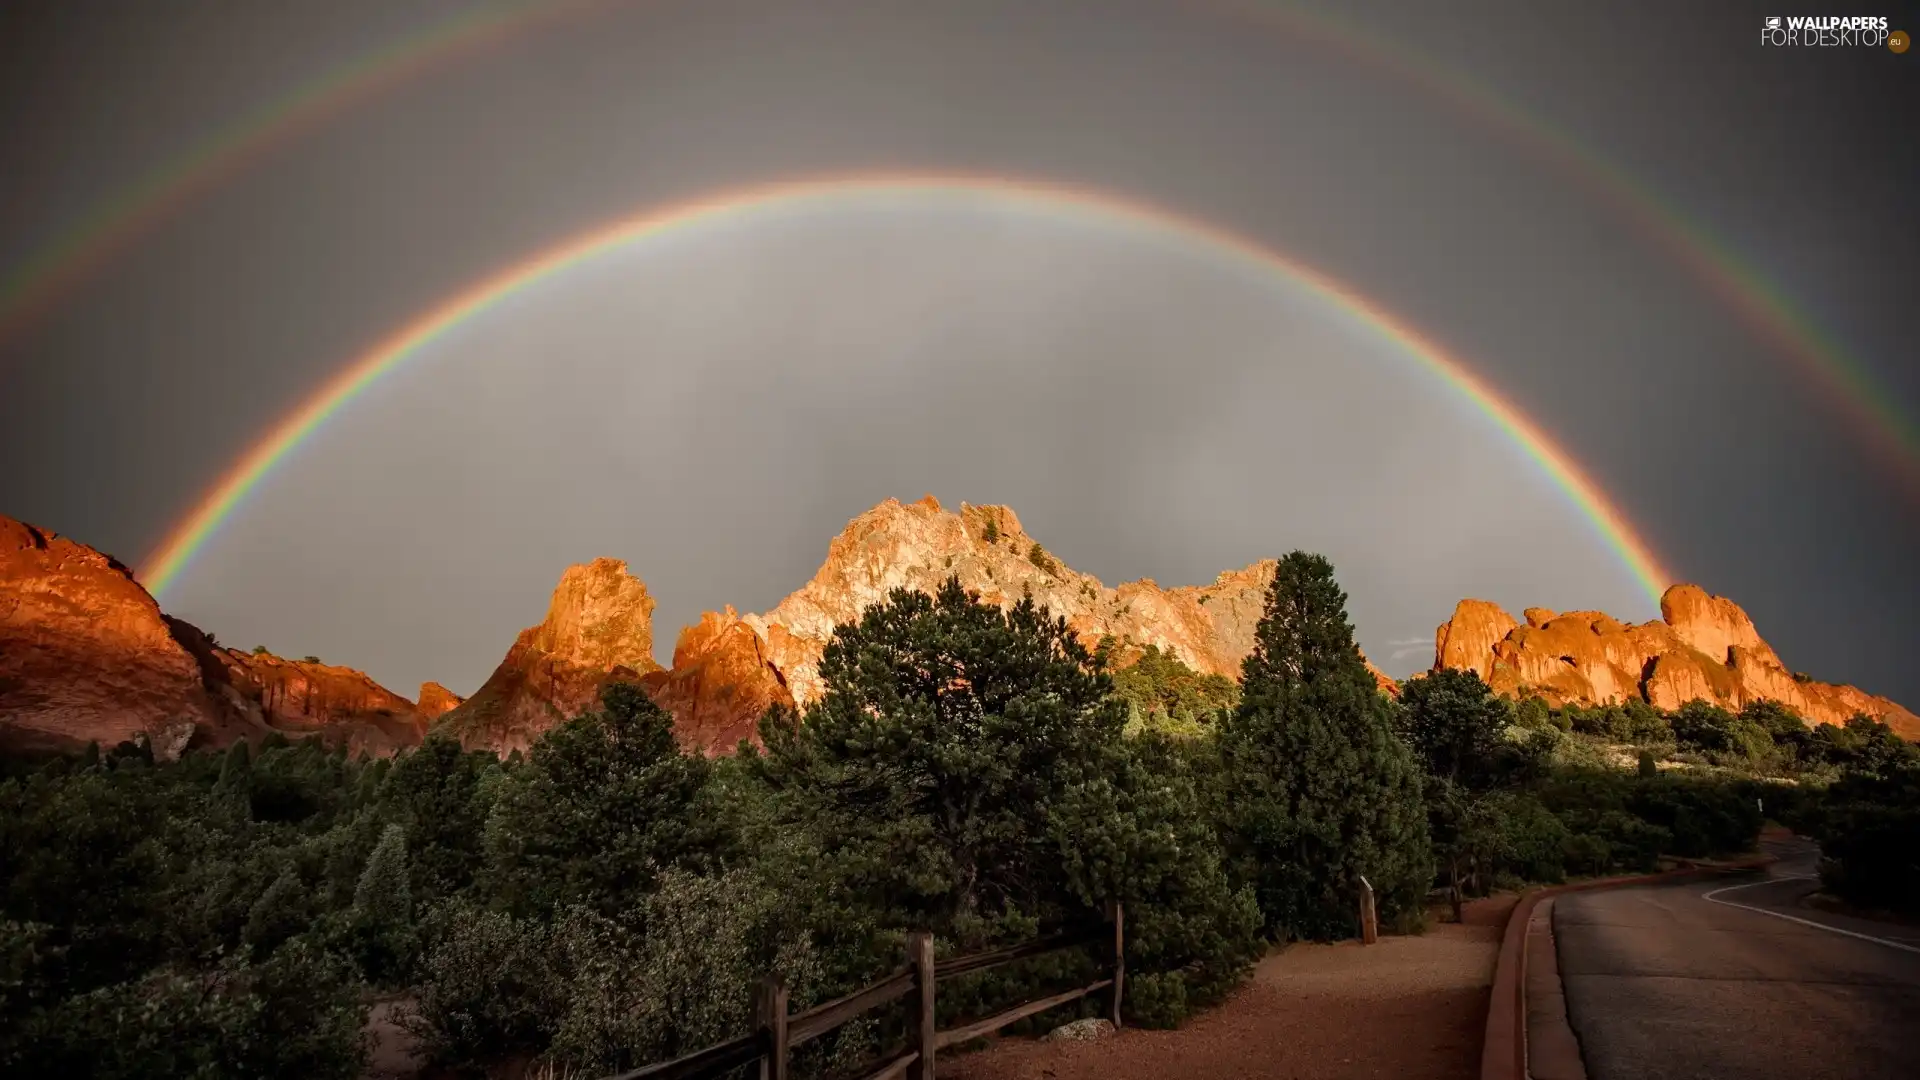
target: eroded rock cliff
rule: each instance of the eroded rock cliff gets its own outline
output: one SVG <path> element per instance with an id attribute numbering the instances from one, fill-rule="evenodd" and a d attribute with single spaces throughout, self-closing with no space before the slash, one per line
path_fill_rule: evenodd
<path id="1" fill-rule="evenodd" d="M 642 681 L 655 701 L 674 715 L 676 732 L 684 743 L 718 752 L 732 749 L 743 739 L 755 739 L 758 720 L 772 705 L 795 708 L 796 704 L 782 670 L 771 661 L 763 639 L 729 607 L 722 613 L 707 612 L 698 624 L 685 628 L 677 641 L 671 670 L 649 674 Z"/>
<path id="2" fill-rule="evenodd" d="M 95 740 L 107 748 L 127 740 L 149 739 L 167 757 L 200 731 L 227 733 L 231 719 L 208 695 L 198 662 L 177 639 L 156 602 L 134 579 L 128 567 L 90 547 L 9 518 L 0 518 L 0 740 L 8 750 L 73 750 Z"/>
<path id="3" fill-rule="evenodd" d="M 418 742 L 425 725 L 413 704 L 352 669 L 226 649 L 191 624 L 166 616 L 125 565 L 83 544 L 8 518 L 0 518 L 0 743 L 17 750 L 72 750 L 96 740 L 104 746 L 145 738 L 162 759 L 175 756 L 190 744 L 216 746 L 278 730 L 296 737 L 315 733 L 356 750 L 383 753 Z"/>
<path id="4" fill-rule="evenodd" d="M 651 616 L 655 605 L 642 580 L 628 573 L 625 562 L 604 558 L 566 569 L 552 595 L 545 619 L 522 631 L 502 662 L 474 695 L 440 717 L 437 725 L 458 736 L 465 746 L 492 748 L 502 753 L 528 748 L 539 735 L 565 719 L 597 705 L 601 687 L 612 681 L 634 681 L 660 669 L 652 656 Z"/>
<path id="5" fill-rule="evenodd" d="M 1905 738 L 1920 738 L 1920 719 L 1900 705 L 1850 686 L 1819 682 L 1790 671 L 1758 633 L 1748 615 L 1732 600 L 1711 595 L 1696 585 L 1671 586 L 1661 599 L 1662 618 L 1637 625 L 1625 624 L 1597 611 L 1558 613 L 1538 608 L 1527 609 L 1522 623 L 1494 604 L 1474 599 L 1460 601 L 1451 619 L 1437 628 L 1435 666 L 1477 671 L 1496 691 L 1509 695 L 1539 694 L 1554 703 L 1597 704 L 1621 702 L 1636 696 L 1662 709 L 1675 709 L 1689 700 L 1704 699 L 1735 710 L 1754 700 L 1771 699 L 1789 706 L 1810 723 L 1841 723 L 1857 713 L 1882 719 Z"/>

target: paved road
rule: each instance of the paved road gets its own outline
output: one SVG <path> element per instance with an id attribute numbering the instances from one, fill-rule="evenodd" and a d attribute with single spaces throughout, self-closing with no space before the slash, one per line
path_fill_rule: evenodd
<path id="1" fill-rule="evenodd" d="M 1797 904 L 1812 889 L 1816 849 L 1798 840 L 1771 845 L 1782 860 L 1764 874 L 1732 875 L 1714 880 L 1569 894 L 1556 899 L 1552 922 L 1570 1016 L 1591 1080 L 1681 1077 L 1705 1080 L 1915 1080 L 1920 1077 L 1920 930 L 1830 915 Z M 1875 942 L 1790 920 L 1802 920 L 1883 940 Z"/>

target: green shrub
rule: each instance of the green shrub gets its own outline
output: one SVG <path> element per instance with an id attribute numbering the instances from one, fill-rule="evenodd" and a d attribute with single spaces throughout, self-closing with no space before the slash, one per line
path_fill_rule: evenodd
<path id="1" fill-rule="evenodd" d="M 543 1052 L 557 1029 L 565 1004 L 564 973 L 554 970 L 555 951 L 551 929 L 537 921 L 454 901 L 437 909 L 428 919 L 428 936 L 433 942 L 425 954 L 416 1004 L 404 1022 L 433 1061 L 452 1066 L 479 1066 L 517 1052 Z"/>
<path id="2" fill-rule="evenodd" d="M 288 866 L 251 906 L 243 932 L 243 940 L 258 955 L 264 956 L 311 927 L 315 914 L 310 887 L 303 883 L 294 867 Z"/>
<path id="3" fill-rule="evenodd" d="M 1822 848 L 1821 878 L 1826 888 L 1849 902 L 1864 907 L 1920 915 L 1920 836 L 1920 762 L 1911 751 L 1907 762 L 1884 766 L 1880 772 L 1852 770 L 1835 783 L 1806 818 Z"/>
<path id="4" fill-rule="evenodd" d="M 1123 1003 L 1127 1019 L 1140 1026 L 1150 1028 L 1176 1028 L 1190 1011 L 1185 982 L 1175 973 L 1150 973 L 1129 977 L 1126 982 Z"/>
<path id="5" fill-rule="evenodd" d="M 249 965 L 231 956 L 212 972 L 195 972 L 169 967 L 69 998 L 26 1018 L 20 1039 L 0 1062 L 9 1075 L 86 1076 L 112 1080 L 141 1080 L 155 1076 L 294 1076 L 351 1080 L 360 1074 L 364 1059 L 357 985 L 347 965 L 307 940 L 295 940 L 261 963 Z"/>
<path id="6" fill-rule="evenodd" d="M 793 924 L 781 894 L 747 872 L 738 870 L 710 877 L 668 870 L 633 919 L 612 920 L 582 908 L 567 914 L 554 937 L 567 983 L 566 1002 L 552 1047 L 553 1056 L 598 1073 L 621 1071 L 649 1061 L 668 1059 L 735 1036 L 751 1027 L 753 988 L 764 975 L 778 974 L 801 1005 L 817 994 L 822 974 L 805 927 Z"/>
<path id="7" fill-rule="evenodd" d="M 1030 547 L 1027 556 L 1030 563 L 1043 572 L 1052 576 L 1058 576 L 1060 569 L 1058 565 L 1036 540 Z"/>

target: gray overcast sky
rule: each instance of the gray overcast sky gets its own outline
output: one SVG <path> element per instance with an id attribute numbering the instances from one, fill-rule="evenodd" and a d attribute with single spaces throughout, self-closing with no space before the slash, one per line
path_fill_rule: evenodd
<path id="1" fill-rule="evenodd" d="M 483 274 L 614 216 L 710 190 L 823 171 L 964 169 L 1079 183 L 1151 202 L 1256 238 L 1340 277 L 1450 345 L 1584 462 L 1677 573 L 1742 602 L 1793 667 L 1919 702 L 1920 510 L 1784 353 L 1538 143 L 1323 41 L 1227 13 L 1253 2 L 874 3 L 654 2 L 608 4 L 423 73 L 282 142 L 174 213 L 0 351 L 0 509 L 137 560 L 241 450 L 369 343 Z M 931 197 L 748 217 L 635 249 L 540 286 L 436 345 L 325 429 L 248 503 L 167 598 L 169 608 L 232 641 L 354 664 L 403 691 L 429 677 L 470 692 L 539 609 L 563 564 L 605 553 L 627 558 L 660 597 L 659 648 L 705 607 L 765 608 L 806 579 L 847 517 L 887 496 L 1009 503 L 1064 560 L 1103 577 L 1188 582 L 1301 545 L 1336 559 L 1370 653 L 1428 635 L 1462 595 L 1647 618 L 1651 606 L 1572 508 L 1482 419 L 1387 343 L 1290 286 L 1164 232 Z M 1920 52 L 1761 49 L 1759 5 L 1445 4 L 1340 6 L 1358 30 L 1475 76 L 1642 182 L 1781 287 L 1865 364 L 1897 413 L 1920 411 L 1910 320 L 1920 285 L 1912 196 L 1920 187 L 1915 145 L 1888 126 L 1920 105 Z M 0 265 L 10 269 L 101 198 L 286 88 L 461 9 L 461 4 L 17 3 L 0 15 Z M 1920 29 L 1912 4 L 1871 10 Z"/>

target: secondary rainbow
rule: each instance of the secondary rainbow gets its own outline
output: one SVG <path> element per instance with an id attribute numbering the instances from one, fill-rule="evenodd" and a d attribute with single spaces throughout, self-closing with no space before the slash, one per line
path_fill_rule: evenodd
<path id="1" fill-rule="evenodd" d="M 301 133 L 428 71 L 484 50 L 538 26 L 603 6 L 611 0 L 563 0 L 470 8 L 328 70 L 251 109 L 172 156 L 128 186 L 90 207 L 80 218 L 0 279 L 0 342 L 4 342 L 53 308 L 64 295 L 176 211 Z"/>
<path id="2" fill-rule="evenodd" d="M 862 198 L 891 193 L 935 193 L 1006 202 L 1032 209 L 1160 228 L 1251 263 L 1309 291 L 1391 341 L 1460 392 L 1532 458 L 1573 502 L 1654 601 L 1674 579 L 1628 519 L 1574 461 L 1532 422 L 1436 342 L 1352 288 L 1288 256 L 1213 225 L 1114 194 L 1050 182 L 992 176 L 873 173 L 803 179 L 728 190 L 649 209 L 590 230 L 499 270 L 407 323 L 360 355 L 274 426 L 229 469 L 143 563 L 141 578 L 156 595 L 165 591 L 222 524 L 275 467 L 329 419 L 388 372 L 450 332 L 518 292 L 614 250 L 679 229 L 749 212 L 839 202 L 857 204 Z"/>
<path id="3" fill-rule="evenodd" d="M 1865 364 L 1722 238 L 1644 182 L 1567 131 L 1468 73 L 1449 68 L 1384 35 L 1369 30 L 1327 10 L 1313 10 L 1261 0 L 1179 0 L 1194 7 L 1332 49 L 1361 66 L 1407 85 L 1422 102 L 1436 102 L 1533 152 L 1613 212 L 1700 282 L 1763 340 L 1796 365 L 1900 483 L 1909 497 L 1920 500 L 1920 423 L 1898 407 L 1898 397 Z"/>
<path id="4" fill-rule="evenodd" d="M 1412 87 L 1423 101 L 1436 101 L 1535 150 L 1666 251 L 1804 371 L 1903 483 L 1909 495 L 1920 498 L 1920 426 L 1896 407 L 1897 398 L 1833 337 L 1722 241 L 1624 170 L 1566 132 L 1473 78 L 1331 13 L 1262 0 L 1169 0 L 1175 6 L 1190 7 L 1330 47 L 1350 60 Z M 54 307 L 66 293 L 172 213 L 295 135 L 414 78 L 542 24 L 611 5 L 620 0 L 532 0 L 510 6 L 473 8 L 389 45 L 362 54 L 235 119 L 100 204 L 0 280 L 0 345 Z"/>

